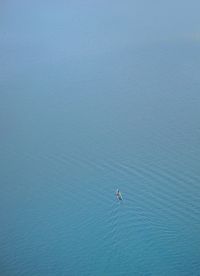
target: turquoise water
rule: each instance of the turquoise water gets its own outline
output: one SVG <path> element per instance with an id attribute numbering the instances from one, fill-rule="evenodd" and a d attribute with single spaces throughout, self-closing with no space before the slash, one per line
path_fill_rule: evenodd
<path id="1" fill-rule="evenodd" d="M 154 31 L 144 32 L 144 37 L 138 30 L 137 43 L 133 43 L 131 27 L 124 35 L 124 27 L 128 27 L 132 22 L 132 15 L 127 7 L 123 10 L 120 18 L 128 21 L 115 19 L 116 11 L 118 16 L 123 6 L 109 7 L 104 18 L 98 18 L 99 13 L 95 10 L 90 11 L 91 18 L 74 16 L 82 14 L 82 8 L 70 7 L 70 13 L 64 8 L 55 4 L 47 9 L 37 3 L 24 13 L 12 2 L 5 9 L 1 27 L 1 53 L 2 67 L 0 79 L 0 123 L 1 131 L 0 154 L 0 181 L 1 185 L 0 204 L 0 275 L 100 275 L 200 275 L 200 184 L 200 172 L 199 168 L 200 154 L 200 118 L 199 114 L 200 100 L 200 54 L 200 46 L 198 36 L 188 36 L 178 37 L 177 33 L 183 28 L 164 32 L 168 39 L 155 39 L 158 30 L 156 21 L 151 27 Z M 62 27 L 68 23 L 75 23 L 76 36 Z M 108 19 L 112 10 L 114 23 L 118 22 L 118 32 L 114 33 L 114 28 Z M 118 187 L 122 193 L 124 200 L 120 202 L 116 200 L 115 191 Z M 143 39 L 153 32 L 149 43 Z M 100 14 L 104 14 L 104 8 L 99 4 Z M 65 38 L 60 37 L 64 29 L 66 34 Z M 105 34 L 104 44 L 99 44 Z M 109 29 L 103 28 L 105 21 Z M 165 25 L 160 17 L 160 23 Z M 91 23 L 97 23 L 95 28 Z"/>

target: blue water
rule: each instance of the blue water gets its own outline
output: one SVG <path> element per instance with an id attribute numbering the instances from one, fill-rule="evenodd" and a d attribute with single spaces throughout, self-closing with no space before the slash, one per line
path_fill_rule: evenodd
<path id="1" fill-rule="evenodd" d="M 149 6 L 145 8 L 137 1 L 124 3 L 89 2 L 67 2 L 42 4 L 38 1 L 28 3 L 11 1 L 0 5 L 2 9 L 1 25 L 0 124 L 1 131 L 0 150 L 0 276 L 30 275 L 96 275 L 200 275 L 200 143 L 200 92 L 200 39 L 195 27 L 199 19 L 196 7 L 187 6 L 183 1 L 183 12 L 179 14 L 179 2 L 175 1 L 163 6 Z M 120 203 L 115 196 L 115 191 L 118 187 L 122 193 L 124 200 Z M 174 7 L 170 21 L 164 11 Z M 186 13 L 191 20 L 185 24 Z"/>

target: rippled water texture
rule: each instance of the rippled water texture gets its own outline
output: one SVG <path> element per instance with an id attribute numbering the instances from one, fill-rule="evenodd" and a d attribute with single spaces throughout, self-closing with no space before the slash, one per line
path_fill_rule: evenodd
<path id="1" fill-rule="evenodd" d="M 178 35 L 169 21 L 168 39 L 156 39 L 159 25 L 153 21 L 151 28 L 154 32 L 141 29 L 135 38 L 131 1 L 125 11 L 120 4 L 96 4 L 96 8 L 90 10 L 91 3 L 61 6 L 52 3 L 46 6 L 37 4 L 28 6 L 21 1 L 21 7 L 11 2 L 4 7 L 4 15 L 0 26 L 2 71 L 0 78 L 0 275 L 200 275 L 200 45 L 198 39 Z M 115 192 L 118 187 L 122 193 L 124 201 L 117 201 Z M 149 41 L 144 39 L 149 34 L 153 36 Z M 24 4 L 26 13 L 20 10 Z"/>

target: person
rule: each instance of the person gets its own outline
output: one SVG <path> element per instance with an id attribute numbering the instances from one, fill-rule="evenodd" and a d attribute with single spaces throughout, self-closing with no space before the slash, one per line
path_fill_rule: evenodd
<path id="1" fill-rule="evenodd" d="M 116 194 L 117 198 L 120 200 L 122 200 L 122 196 L 120 192 L 119 193 L 119 189 L 117 189 Z"/>

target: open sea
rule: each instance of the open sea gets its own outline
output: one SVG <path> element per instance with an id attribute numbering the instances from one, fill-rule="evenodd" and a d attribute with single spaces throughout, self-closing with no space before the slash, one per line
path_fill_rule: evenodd
<path id="1" fill-rule="evenodd" d="M 200 33 L 199 4 L 195 1 L 171 1 L 161 4 L 150 4 L 144 1 L 88 1 L 23 1 L 10 1 L 0 3 L 0 195 L 0 276 L 137 276 L 159 276 L 200 275 Z M 115 194 L 117 187 L 121 191 L 124 201 L 117 201 Z M 183 5 L 180 13 L 179 3 Z"/>

